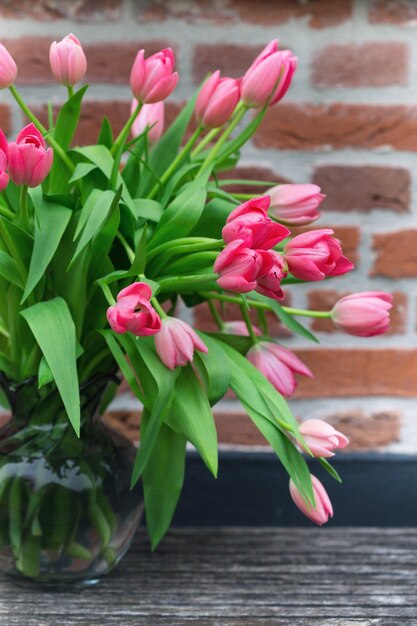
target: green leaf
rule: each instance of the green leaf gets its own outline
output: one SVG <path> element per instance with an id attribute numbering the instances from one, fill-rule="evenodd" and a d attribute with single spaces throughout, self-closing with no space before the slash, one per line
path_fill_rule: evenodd
<path id="1" fill-rule="evenodd" d="M 134 203 L 137 217 L 155 222 L 159 222 L 163 214 L 162 207 L 160 203 L 154 200 L 145 198 L 134 199 Z"/>
<path id="2" fill-rule="evenodd" d="M 197 449 L 210 472 L 216 477 L 218 469 L 217 434 L 212 413 L 206 394 L 203 390 L 191 366 L 187 365 L 181 368 L 180 372 L 175 385 L 175 394 L 171 406 L 171 410 L 165 419 L 165 423 L 178 433 L 184 435 Z"/>
<path id="3" fill-rule="evenodd" d="M 30 190 L 30 194 L 36 215 L 34 234 L 34 244 L 29 269 L 28 277 L 22 300 L 24 302 L 36 286 L 45 273 L 49 264 L 58 248 L 59 244 L 72 216 L 72 211 L 63 205 L 50 201 L 42 195 L 41 186 Z"/>
<path id="4" fill-rule="evenodd" d="M 113 132 L 111 124 L 107 116 L 104 116 L 102 122 L 100 131 L 97 143 L 106 146 L 110 150 L 113 145 Z"/>
<path id="5" fill-rule="evenodd" d="M 275 314 L 283 323 L 286 326 L 295 333 L 300 335 L 315 343 L 319 343 L 319 340 L 307 329 L 301 324 L 291 315 L 286 312 L 278 302 L 255 292 L 250 292 L 247 296 L 251 299 L 262 302 L 264 302 L 272 309 Z"/>
<path id="6" fill-rule="evenodd" d="M 208 347 L 208 354 L 195 351 L 193 362 L 201 377 L 204 383 L 208 399 L 211 407 L 224 397 L 230 386 L 231 372 L 227 357 L 219 342 L 208 335 L 197 330 L 198 334 Z"/>
<path id="7" fill-rule="evenodd" d="M 142 476 L 147 525 L 151 540 L 152 549 L 155 549 L 169 527 L 177 505 L 184 481 L 185 461 L 186 440 L 182 435 L 177 433 L 163 423 Z"/>
<path id="8" fill-rule="evenodd" d="M 319 462 L 322 466 L 337 482 L 342 483 L 342 480 L 340 476 L 333 466 L 330 463 L 327 459 L 323 458 L 318 458 Z"/>
<path id="9" fill-rule="evenodd" d="M 103 193 L 103 191 L 99 189 L 93 189 L 90 193 L 84 203 L 79 214 L 76 215 L 78 219 L 76 228 L 73 239 L 74 241 L 78 238 L 86 223 L 92 211 L 94 206 L 99 199 Z"/>
<path id="10" fill-rule="evenodd" d="M 77 164 L 73 173 L 71 177 L 68 182 L 71 183 L 75 182 L 83 178 L 96 169 L 97 169 L 96 165 L 92 163 L 86 163 L 82 162 Z"/>
<path id="11" fill-rule="evenodd" d="M 136 376 L 132 368 L 128 362 L 118 342 L 113 335 L 113 331 L 105 330 L 100 332 L 104 337 L 108 346 L 131 390 L 140 401 L 144 401 L 144 396 L 142 391 L 139 386 Z"/>
<path id="12" fill-rule="evenodd" d="M 23 289 L 24 285 L 16 264 L 14 260 L 4 251 L 0 249 L 0 274 L 4 279 L 22 289 Z"/>
<path id="13" fill-rule="evenodd" d="M 70 421 L 78 437 L 80 430 L 80 402 L 76 358 L 76 336 L 75 327 L 67 303 L 60 296 L 50 300 L 38 303 L 22 311 L 21 314 L 27 322 L 44 356 L 48 366 L 52 373 Z"/>
<path id="14" fill-rule="evenodd" d="M 222 237 L 222 230 L 231 211 L 236 207 L 236 203 L 222 198 L 216 198 L 206 203 L 198 223 L 194 226 L 190 236 L 201 236 L 210 237 L 218 239 Z"/>
<path id="15" fill-rule="evenodd" d="M 39 363 L 38 374 L 38 387 L 39 389 L 48 384 L 53 382 L 54 378 L 52 373 L 48 365 L 44 356 L 43 355 Z M 84 350 L 80 343 L 77 340 L 76 351 L 76 358 L 78 359 L 84 352 Z"/>

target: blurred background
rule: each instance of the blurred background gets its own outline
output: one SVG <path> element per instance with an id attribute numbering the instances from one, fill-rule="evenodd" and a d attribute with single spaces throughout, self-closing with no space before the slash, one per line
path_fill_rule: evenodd
<path id="1" fill-rule="evenodd" d="M 288 302 L 295 307 L 326 309 L 349 291 L 383 290 L 395 293 L 395 306 L 390 334 L 366 340 L 338 333 L 325 321 L 314 321 L 311 327 L 320 338 L 320 347 L 285 332 L 275 323 L 275 334 L 304 360 L 315 374 L 314 380 L 301 380 L 291 406 L 297 418 L 324 418 L 351 438 L 349 450 L 417 453 L 417 337 L 416 333 L 417 251 L 417 1 L 411 0 L 135 0 L 0 0 L 0 39 L 18 63 L 18 86 L 33 110 L 45 117 L 45 102 L 61 103 L 67 91 L 54 83 L 47 56 L 51 42 L 72 32 L 81 40 L 87 56 L 89 89 L 76 142 L 95 143 L 103 114 L 109 117 L 117 133 L 130 113 L 129 72 L 138 48 L 144 47 L 148 56 L 164 46 L 174 48 L 181 80 L 168 105 L 168 119 L 172 119 L 182 102 L 189 97 L 209 70 L 221 69 L 224 74 L 239 77 L 269 40 L 279 38 L 281 48 L 290 48 L 300 59 L 292 86 L 283 101 L 271 109 L 251 143 L 246 146 L 237 176 L 298 183 L 315 182 L 327 196 L 322 206 L 323 219 L 313 227 L 332 227 L 343 244 L 345 254 L 356 263 L 356 272 L 329 282 L 288 290 Z M 219 439 L 225 447 L 264 446 L 265 442 L 231 396 L 215 408 Z M 139 410 L 130 394 L 123 389 L 107 419 L 134 438 L 138 438 Z M 0 126 L 11 139 L 26 122 L 7 92 L 0 92 Z M 195 312 L 195 324 L 203 329 L 211 328 L 210 314 L 201 306 Z M 187 320 L 191 321 L 190 311 L 184 311 Z M 230 309 L 230 320 L 237 314 Z"/>

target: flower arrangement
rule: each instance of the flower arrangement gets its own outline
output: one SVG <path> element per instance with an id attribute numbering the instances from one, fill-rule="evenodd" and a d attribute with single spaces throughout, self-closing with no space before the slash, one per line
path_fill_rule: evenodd
<path id="1" fill-rule="evenodd" d="M 132 66 L 130 83 L 133 95 L 131 115 L 116 138 L 108 120 L 104 118 L 96 145 L 72 147 L 87 85 L 73 91 L 86 73 L 87 61 L 79 40 L 72 34 L 50 46 L 50 65 L 56 80 L 67 88 L 68 98 L 55 117 L 50 105 L 48 128 L 33 115 L 15 87 L 17 68 L 7 49 L 0 45 L 0 88 L 8 88 L 30 122 L 11 143 L 0 132 L 0 280 L 3 296 L 0 301 L 0 371 L 15 385 L 35 376 L 39 387 L 55 385 L 76 434 L 82 432 L 79 388 L 95 375 L 120 370 L 143 407 L 140 442 L 133 471 L 132 486 L 142 480 L 147 522 L 153 548 L 169 527 L 183 484 L 186 443 L 192 443 L 213 475 L 217 475 L 217 439 L 211 408 L 231 388 L 288 472 L 293 501 L 313 522 L 323 525 L 334 512 L 323 485 L 309 472 L 303 453 L 315 457 L 335 480 L 339 477 L 327 459 L 349 443 L 344 435 L 320 420 L 309 420 L 299 426 L 284 400 L 294 392 L 297 375 L 314 376 L 299 358 L 269 335 L 265 312 L 271 312 L 294 332 L 314 341 L 314 335 L 295 319 L 300 316 L 329 317 L 339 329 L 357 336 L 370 336 L 387 331 L 392 297 L 382 292 L 355 293 L 341 298 L 330 312 L 303 311 L 281 305 L 287 288 L 301 282 L 326 280 L 354 269 L 331 229 L 304 229 L 321 216 L 317 209 L 324 197 L 319 187 L 308 184 L 277 184 L 272 181 L 238 181 L 240 185 L 259 185 L 260 196 L 228 192 L 234 180 L 217 177 L 237 164 L 240 149 L 257 130 L 267 110 L 284 98 L 298 64 L 290 50 L 279 51 L 276 39 L 268 44 L 240 79 L 221 77 L 219 71 L 212 72 L 168 129 L 164 130 L 164 102 L 179 82 L 173 51 L 167 48 L 149 57 L 140 49 Z M 188 308 L 207 301 L 219 331 L 203 334 L 175 315 L 180 298 Z M 225 324 L 218 306 L 225 302 L 239 305 L 242 319 Z M 304 230 L 294 236 L 289 229 L 301 226 Z M 257 324 L 252 323 L 252 312 L 257 312 Z"/>

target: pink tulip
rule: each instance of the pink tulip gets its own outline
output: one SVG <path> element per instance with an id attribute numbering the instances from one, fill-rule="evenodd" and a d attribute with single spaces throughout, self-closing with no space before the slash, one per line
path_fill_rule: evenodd
<path id="1" fill-rule="evenodd" d="M 155 338 L 155 344 L 156 350 L 161 360 L 167 368 L 172 369 L 178 366 L 183 366 L 192 361 L 195 349 L 207 354 L 208 350 L 207 347 L 194 330 L 185 322 L 176 318 L 168 317 L 162 320 L 162 328 Z"/>
<path id="2" fill-rule="evenodd" d="M 218 256 L 214 265 L 214 272 L 218 273 L 220 277 L 217 281 L 221 288 L 234 292 L 243 293 L 251 291 L 256 287 L 256 279 L 262 264 L 262 258 L 258 252 L 247 247 L 243 240 L 235 240 L 228 244 L 224 250 Z"/>
<path id="3" fill-rule="evenodd" d="M 49 54 L 51 70 L 56 80 L 66 86 L 74 86 L 83 79 L 87 69 L 87 62 L 86 57 L 80 42 L 73 34 L 69 34 L 58 42 L 54 41 L 51 45 Z"/>
<path id="4" fill-rule="evenodd" d="M 267 251 L 259 250 L 262 260 L 262 265 L 257 278 L 257 282 L 256 291 L 270 298 L 278 300 L 282 300 L 285 295 L 281 288 L 280 281 L 288 275 L 287 267 L 282 255 L 272 250 Z"/>
<path id="5" fill-rule="evenodd" d="M 286 246 L 284 250 L 284 257 L 293 276 L 302 280 L 313 281 L 321 280 L 328 276 L 335 276 L 340 275 L 352 270 L 354 268 L 354 264 L 342 254 L 342 249 L 338 240 L 331 236 L 335 232 L 331 229 L 319 229 L 300 234 L 293 238 Z"/>
<path id="6" fill-rule="evenodd" d="M 174 53 L 169 47 L 145 59 L 143 49 L 139 51 L 132 67 L 130 78 L 130 83 L 132 91 L 135 97 L 139 102 L 149 104 L 159 102 L 166 99 L 175 88 L 178 81 L 178 73 L 173 71 L 175 62 Z"/>
<path id="7" fill-rule="evenodd" d="M 0 44 L 0 89 L 4 89 L 9 87 L 13 85 L 16 80 L 17 74 L 17 68 L 16 64 L 14 60 L 8 51 L 3 44 Z"/>
<path id="8" fill-rule="evenodd" d="M 220 79 L 220 71 L 218 70 L 211 75 L 201 89 L 196 101 L 195 110 L 196 119 L 199 126 L 210 129 L 221 127 L 228 121 L 235 109 L 240 97 L 240 89 L 238 80 L 225 77 Z"/>
<path id="9" fill-rule="evenodd" d="M 329 518 L 333 517 L 333 510 L 331 502 L 327 493 L 321 482 L 313 475 L 311 475 L 315 504 L 314 508 L 304 500 L 299 490 L 291 479 L 289 484 L 290 494 L 294 502 L 304 515 L 306 515 L 311 521 L 320 526 L 327 522 Z"/>
<path id="10" fill-rule="evenodd" d="M 270 382 L 284 397 L 290 397 L 294 392 L 297 384 L 294 374 L 297 373 L 312 378 L 313 374 L 302 362 L 302 361 L 289 350 L 272 342 L 264 342 L 262 341 L 253 346 L 246 355 L 248 359 Z"/>
<path id="11" fill-rule="evenodd" d="M 8 143 L 6 138 L 2 130 L 0 128 L 0 191 L 3 191 L 7 186 L 9 181 L 9 177 L 6 171 L 8 162 Z"/>
<path id="12" fill-rule="evenodd" d="M 283 98 L 288 89 L 297 66 L 297 58 L 288 50 L 278 51 L 278 40 L 272 40 L 255 60 L 245 74 L 242 80 L 241 91 L 241 98 L 246 106 L 254 108 L 261 108 L 266 105 L 271 97 L 269 104 L 271 106 Z"/>
<path id="13" fill-rule="evenodd" d="M 321 420 L 315 419 L 311 419 L 301 423 L 299 430 L 312 454 L 316 457 L 330 457 L 334 456 L 333 450 L 340 448 L 345 448 L 349 442 L 348 438 L 329 424 Z"/>
<path id="14" fill-rule="evenodd" d="M 248 248 L 259 249 L 270 249 L 289 235 L 290 231 L 285 227 L 272 221 L 267 212 L 270 204 L 270 196 L 264 196 L 258 198 L 252 199 L 238 206 L 231 212 L 226 221 L 226 224 L 222 231 L 223 240 L 228 244 L 237 239 L 243 240 Z"/>
<path id="15" fill-rule="evenodd" d="M 249 332 L 246 323 L 243 321 L 231 321 L 225 323 L 222 332 L 233 335 L 245 336 L 249 336 Z M 259 336 L 263 335 L 261 331 L 256 325 L 252 325 L 253 330 L 255 335 Z"/>
<path id="16" fill-rule="evenodd" d="M 136 282 L 121 290 L 118 295 L 116 304 L 107 309 L 107 319 L 112 329 L 119 334 L 124 334 L 128 331 L 137 336 L 147 336 L 157 334 L 161 329 L 161 319 L 152 306 L 150 302 L 152 295 L 150 287 L 146 283 Z"/>
<path id="17" fill-rule="evenodd" d="M 393 299 L 393 295 L 383 292 L 372 291 L 355 293 L 341 298 L 335 305 L 332 310 L 331 315 L 333 321 L 336 326 L 345 332 L 353 335 L 365 337 L 381 334 L 387 331 L 389 327 L 390 317 L 389 312 L 392 307 Z"/>
<path id="18" fill-rule="evenodd" d="M 304 225 L 309 224 L 318 219 L 321 215 L 317 210 L 317 208 L 325 197 L 322 193 L 319 186 L 312 184 L 282 184 L 274 187 L 268 190 L 271 200 L 270 213 L 275 219 L 288 225 Z"/>
<path id="19" fill-rule="evenodd" d="M 52 166 L 53 158 L 53 152 L 51 148 L 47 148 L 43 136 L 36 128 L 32 122 L 21 130 L 15 142 L 8 143 L 8 172 L 11 178 L 16 185 L 26 185 L 30 187 L 35 187 L 42 183 L 48 174 Z"/>
<path id="20" fill-rule="evenodd" d="M 153 104 L 147 104 L 143 105 L 132 126 L 131 130 L 133 137 L 140 135 L 147 129 L 149 129 L 147 135 L 150 145 L 152 145 L 158 141 L 162 134 L 164 129 L 164 102 L 158 102 Z M 136 99 L 132 100 L 131 113 L 132 115 L 138 104 Z"/>

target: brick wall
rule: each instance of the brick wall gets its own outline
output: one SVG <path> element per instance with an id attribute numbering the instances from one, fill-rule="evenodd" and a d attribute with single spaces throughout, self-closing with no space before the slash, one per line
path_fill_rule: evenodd
<path id="1" fill-rule="evenodd" d="M 46 99 L 58 104 L 65 92 L 52 81 L 48 63 L 49 42 L 73 31 L 83 42 L 89 62 L 88 78 L 91 82 L 78 141 L 94 142 L 102 114 L 108 115 L 118 131 L 128 114 L 130 94 L 128 76 L 136 50 L 143 45 L 149 53 L 169 44 L 176 51 L 181 80 L 170 105 L 171 117 L 209 69 L 219 68 L 234 76 L 240 75 L 267 41 L 278 36 L 283 47 L 290 47 L 301 60 L 295 79 L 283 103 L 271 109 L 254 140 L 244 150 L 244 175 L 320 184 L 327 196 L 322 224 L 334 227 L 348 255 L 358 262 L 355 273 L 328 284 L 298 288 L 289 295 L 294 306 L 326 308 L 349 290 L 380 289 L 394 292 L 396 304 L 391 334 L 366 341 L 338 333 L 322 321 L 311 324 L 322 342 L 319 349 L 285 333 L 282 341 L 297 352 L 315 372 L 315 381 L 301 380 L 292 408 L 300 418 L 319 417 L 328 419 L 352 437 L 351 449 L 417 452 L 417 346 L 416 327 L 417 257 L 417 3 L 413 0 L 212 0 L 75 0 L 0 0 L 0 36 L 18 62 L 20 87 L 27 100 L 41 114 Z M 216 416 L 220 439 L 224 444 L 263 445 L 262 439 L 231 397 L 219 405 Z M 21 113 L 13 107 L 7 93 L 0 93 L 0 126 L 13 137 L 23 123 Z M 122 393 L 114 407 L 126 429 L 137 434 L 139 419 L 135 402 Z M 196 310 L 196 320 L 202 328 L 209 323 L 205 309 Z"/>

